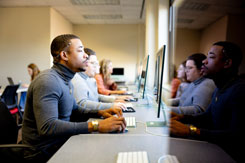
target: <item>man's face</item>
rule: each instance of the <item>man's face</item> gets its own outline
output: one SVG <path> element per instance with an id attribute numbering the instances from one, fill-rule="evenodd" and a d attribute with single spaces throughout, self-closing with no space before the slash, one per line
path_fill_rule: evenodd
<path id="1" fill-rule="evenodd" d="M 76 72 L 85 71 L 85 70 L 88 65 L 88 60 L 87 62 L 88 55 L 84 52 L 84 48 L 82 43 L 80 39 L 72 39 L 70 40 L 71 44 L 69 48 L 68 55 L 67 67 L 68 66 L 72 71 Z"/>
<path id="2" fill-rule="evenodd" d="M 186 65 L 186 70 L 185 68 L 186 72 L 187 80 L 191 82 L 195 81 L 196 80 L 201 77 L 201 71 L 198 69 L 197 68 L 193 60 L 187 60 Z"/>
<path id="3" fill-rule="evenodd" d="M 203 62 L 202 71 L 204 75 L 210 78 L 212 78 L 218 73 L 224 69 L 225 61 L 221 58 L 223 58 L 222 51 L 223 47 L 221 46 L 213 45 L 215 46 L 212 46 L 209 52 L 207 57 Z"/>
<path id="4" fill-rule="evenodd" d="M 96 56 L 95 55 L 91 55 L 89 58 L 88 63 L 88 67 L 86 69 L 85 73 L 90 77 L 94 77 L 97 72 L 97 70 L 99 66 L 99 64 Z"/>

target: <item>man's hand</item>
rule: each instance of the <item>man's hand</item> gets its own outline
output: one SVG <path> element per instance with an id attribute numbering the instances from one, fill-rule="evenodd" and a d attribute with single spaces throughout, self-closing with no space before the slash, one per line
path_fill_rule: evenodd
<path id="1" fill-rule="evenodd" d="M 98 113 L 98 115 L 104 117 L 104 118 L 108 118 L 114 115 L 115 113 L 118 117 L 122 117 L 123 116 L 122 109 L 120 109 L 114 108 L 116 109 L 111 108 L 109 109 L 103 110 L 99 110 Z"/>
<path id="2" fill-rule="evenodd" d="M 99 122 L 99 124 L 98 131 L 102 133 L 113 132 L 121 132 L 125 130 L 126 126 L 126 122 L 124 118 L 122 117 L 117 117 L 113 116 L 111 117 L 106 119 Z"/>
<path id="3" fill-rule="evenodd" d="M 181 120 L 184 116 L 185 115 L 178 114 L 174 112 L 172 112 L 170 113 L 171 119 L 172 120 L 177 120 L 177 121 Z"/>
<path id="4" fill-rule="evenodd" d="M 182 123 L 172 119 L 170 121 L 170 134 L 177 136 L 186 137 L 190 135 L 190 133 L 189 126 L 186 125 Z"/>
<path id="5" fill-rule="evenodd" d="M 126 110 L 126 105 L 122 103 L 118 102 L 116 104 L 115 102 L 112 108 L 119 108 L 124 110 L 125 108 Z"/>

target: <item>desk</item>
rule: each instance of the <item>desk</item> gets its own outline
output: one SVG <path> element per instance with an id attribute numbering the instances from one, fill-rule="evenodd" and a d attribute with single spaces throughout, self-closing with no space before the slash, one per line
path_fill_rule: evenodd
<path id="1" fill-rule="evenodd" d="M 159 120 L 157 117 L 157 108 L 155 104 L 153 106 L 141 105 L 133 102 L 134 109 L 137 111 L 134 113 L 124 113 L 124 116 L 136 116 L 136 122 L 142 121 L 143 123 L 138 123 L 136 128 L 129 128 L 128 132 L 124 133 L 102 134 L 98 133 L 94 134 L 84 134 L 73 136 L 58 150 L 48 162 L 51 163 L 70 162 L 74 163 L 78 162 L 91 163 L 115 163 L 116 161 L 118 152 L 143 151 L 141 150 L 147 151 L 149 160 L 152 163 L 156 163 L 161 156 L 168 154 L 176 155 L 180 163 L 202 163 L 213 162 L 217 163 L 230 162 L 234 162 L 229 155 L 226 154 L 221 148 L 216 145 L 205 142 L 183 139 L 172 138 L 168 136 L 168 127 L 152 127 L 147 130 L 155 134 L 145 133 L 145 127 L 144 122 L 151 121 L 163 121 L 164 116 L 162 112 Z M 160 136 L 155 136 L 154 134 L 162 135 Z"/>
<path id="2" fill-rule="evenodd" d="M 133 134 L 129 135 L 117 134 L 107 134 L 91 135 L 85 134 L 87 135 L 82 135 L 72 136 L 61 148 L 48 162 L 51 163 L 65 163 L 69 162 L 76 163 L 116 163 L 117 156 L 118 152 L 140 151 L 143 150 L 148 152 L 148 158 L 151 163 L 156 163 L 161 156 L 169 153 L 168 146 L 168 144 L 171 144 L 171 149 L 174 149 L 170 153 L 176 155 L 180 163 L 205 163 L 209 162 L 218 163 L 230 163 L 234 162 L 226 153 L 217 146 L 206 142 L 192 141 L 188 140 L 178 139 L 167 137 L 162 137 L 149 135 Z"/>

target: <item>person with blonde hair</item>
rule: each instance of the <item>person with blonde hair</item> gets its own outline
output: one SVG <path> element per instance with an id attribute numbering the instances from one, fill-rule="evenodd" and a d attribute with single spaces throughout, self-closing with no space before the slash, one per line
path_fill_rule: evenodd
<path id="1" fill-rule="evenodd" d="M 40 73 L 40 71 L 37 65 L 33 63 L 30 63 L 27 67 L 28 73 L 31 77 L 31 81 L 33 81 L 36 76 Z"/>
<path id="2" fill-rule="evenodd" d="M 105 95 L 116 94 L 123 94 L 127 91 L 117 90 L 117 85 L 110 77 L 113 71 L 112 62 L 110 60 L 104 59 L 101 61 L 100 62 L 100 74 L 97 74 L 95 77 L 97 84 L 98 88 L 98 92 L 101 94 Z"/>

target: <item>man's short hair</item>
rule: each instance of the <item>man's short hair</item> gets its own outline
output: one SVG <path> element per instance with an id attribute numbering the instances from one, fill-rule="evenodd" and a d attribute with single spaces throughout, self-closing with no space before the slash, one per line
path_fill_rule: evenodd
<path id="1" fill-rule="evenodd" d="M 193 54 L 186 59 L 189 60 L 193 60 L 195 65 L 196 65 L 197 69 L 200 70 L 202 65 L 204 64 L 202 63 L 204 59 L 205 60 L 206 59 L 206 55 L 205 55 L 201 53 L 196 53 L 194 54 Z"/>
<path id="2" fill-rule="evenodd" d="M 221 46 L 224 48 L 222 49 L 223 59 L 224 61 L 228 59 L 231 59 L 232 61 L 232 66 L 231 66 L 234 71 L 238 71 L 238 69 L 242 61 L 243 56 L 242 51 L 239 46 L 231 42 L 225 41 L 220 41 L 213 44 L 214 45 Z"/>
<path id="3" fill-rule="evenodd" d="M 53 39 L 52 43 L 51 44 L 51 53 L 54 59 L 54 61 L 58 61 L 60 60 L 60 56 L 59 55 L 61 51 L 68 51 L 69 47 L 71 43 L 70 40 L 73 39 L 81 39 L 77 36 L 72 34 L 63 34 L 65 35 L 60 35 Z"/>
<path id="4" fill-rule="evenodd" d="M 89 56 L 94 55 L 96 55 L 96 52 L 89 48 L 84 48 L 85 53 Z"/>

